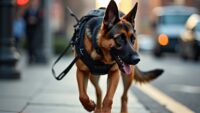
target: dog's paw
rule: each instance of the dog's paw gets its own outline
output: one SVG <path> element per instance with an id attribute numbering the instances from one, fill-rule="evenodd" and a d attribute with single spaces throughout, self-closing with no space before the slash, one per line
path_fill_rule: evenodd
<path id="1" fill-rule="evenodd" d="M 95 110 L 96 106 L 95 102 L 91 100 L 89 100 L 91 101 L 84 104 L 83 105 L 86 110 L 90 112 Z"/>

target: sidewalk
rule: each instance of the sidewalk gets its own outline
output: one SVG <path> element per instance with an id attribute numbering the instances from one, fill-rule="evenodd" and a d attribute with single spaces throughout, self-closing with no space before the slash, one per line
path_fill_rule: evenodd
<path id="1" fill-rule="evenodd" d="M 0 80 L 0 113 L 86 113 L 88 112 L 82 108 L 80 101 L 79 103 L 78 89 L 76 81 L 75 70 L 76 70 L 75 65 L 71 70 L 65 78 L 61 81 L 56 81 L 53 77 L 51 71 L 51 65 L 46 66 L 42 65 L 27 66 L 24 59 L 20 60 L 21 80 Z M 144 108 L 144 107 L 130 91 L 129 94 L 129 113 L 151 113 Z M 123 88 L 121 81 L 116 92 L 113 102 L 113 106 L 112 113 L 120 113 L 120 100 Z M 61 70 L 67 66 L 72 59 L 70 58 L 63 58 L 58 68 Z M 93 86 L 89 82 L 88 89 L 88 93 L 91 98 L 95 101 L 95 94 Z M 100 83 L 103 90 L 103 94 L 105 94 L 106 84 L 106 76 L 102 76 Z"/>

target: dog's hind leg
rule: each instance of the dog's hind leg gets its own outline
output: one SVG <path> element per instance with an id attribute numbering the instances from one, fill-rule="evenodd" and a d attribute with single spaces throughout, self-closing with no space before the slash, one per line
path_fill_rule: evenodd
<path id="1" fill-rule="evenodd" d="M 97 105 L 94 113 L 101 113 L 102 105 L 102 91 L 99 85 L 99 82 L 100 76 L 97 76 L 91 75 L 90 78 L 92 84 L 94 85 L 96 93 L 96 98 L 97 100 L 96 101 Z"/>
<path id="2" fill-rule="evenodd" d="M 128 91 L 132 83 L 133 77 L 133 73 L 132 73 L 129 75 L 125 75 L 122 73 L 121 72 L 123 84 L 124 89 L 121 99 L 121 113 L 128 113 Z"/>
<path id="3" fill-rule="evenodd" d="M 119 70 L 117 70 L 109 72 L 108 77 L 108 84 L 106 96 L 104 97 L 103 104 L 102 113 L 111 113 L 111 111 L 113 100 L 114 95 L 118 85 L 119 79 Z"/>
<path id="4" fill-rule="evenodd" d="M 79 91 L 79 97 L 80 101 L 85 109 L 90 112 L 94 110 L 96 106 L 94 102 L 95 101 L 90 100 L 89 96 L 87 94 L 86 89 L 87 91 L 87 87 L 89 76 L 89 72 L 82 71 L 77 68 L 77 79 Z"/>

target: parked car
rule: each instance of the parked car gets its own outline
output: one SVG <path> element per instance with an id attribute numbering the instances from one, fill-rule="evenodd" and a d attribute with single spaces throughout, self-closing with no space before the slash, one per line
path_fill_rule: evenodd
<path id="1" fill-rule="evenodd" d="M 155 9 L 154 11 L 156 15 L 157 19 L 157 20 L 155 23 L 155 35 L 154 33 L 155 41 L 155 47 L 153 51 L 154 55 L 158 57 L 159 57 L 165 52 L 177 52 L 179 47 L 179 42 L 181 34 L 184 32 L 184 27 L 187 20 L 192 14 L 197 12 L 197 9 L 191 7 L 179 6 L 166 6 L 164 7 L 160 7 Z"/>
<path id="2" fill-rule="evenodd" d="M 200 15 L 196 14 L 192 14 L 194 15 L 191 15 L 187 21 L 185 26 L 185 30 L 182 35 L 181 37 L 180 48 L 180 53 L 182 58 L 185 59 L 192 59 L 196 61 L 199 59 L 200 53 Z"/>

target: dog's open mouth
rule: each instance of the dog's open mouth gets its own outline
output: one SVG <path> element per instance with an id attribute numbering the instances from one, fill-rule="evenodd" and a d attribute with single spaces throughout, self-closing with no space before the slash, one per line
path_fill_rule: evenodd
<path id="1" fill-rule="evenodd" d="M 131 74 L 131 66 L 127 64 L 124 62 L 123 61 L 119 56 L 113 56 L 119 67 L 121 71 L 127 75 Z"/>

